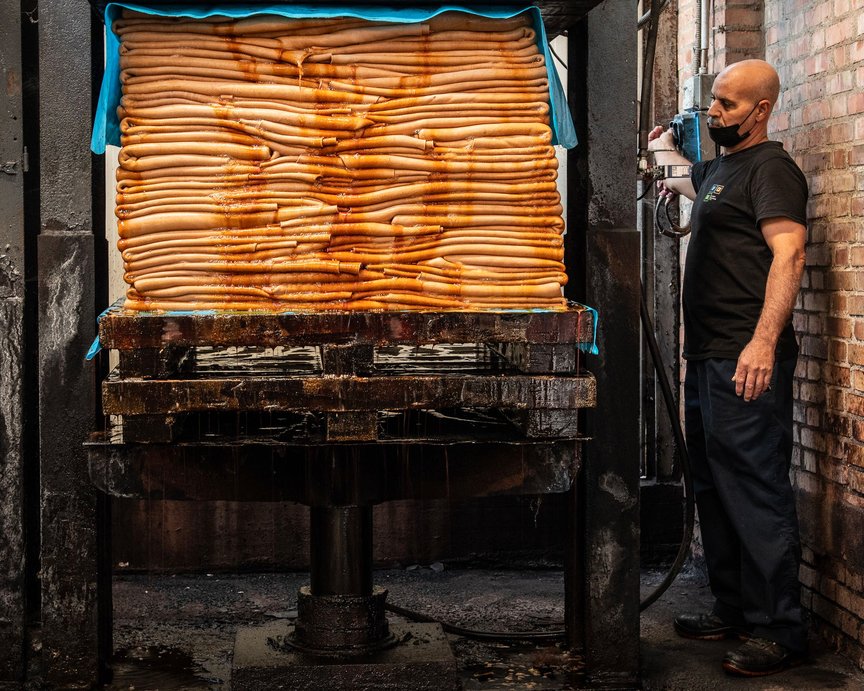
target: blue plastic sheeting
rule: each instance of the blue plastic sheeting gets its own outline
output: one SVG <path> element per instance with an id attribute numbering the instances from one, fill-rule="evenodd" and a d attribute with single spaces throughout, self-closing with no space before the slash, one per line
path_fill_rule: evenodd
<path id="1" fill-rule="evenodd" d="M 101 320 L 108 314 L 112 312 L 122 312 L 125 298 L 120 298 L 106 309 L 96 318 L 97 334 L 90 346 L 85 356 L 85 360 L 89 361 L 94 359 L 98 353 L 102 350 L 101 340 L 98 334 L 98 326 Z M 207 315 L 216 314 L 215 310 L 197 310 L 193 311 L 187 310 L 174 310 L 158 314 L 176 315 Z M 157 314 L 156 312 L 141 312 L 140 315 Z"/>
<path id="2" fill-rule="evenodd" d="M 594 355 L 599 355 L 599 350 L 597 344 L 597 333 L 599 321 L 599 312 L 594 308 L 583 304 L 593 317 L 592 322 L 592 342 L 590 345 L 586 343 L 580 343 L 578 348 L 582 351 Z"/>
<path id="3" fill-rule="evenodd" d="M 95 357 L 102 349 L 100 338 L 98 334 L 98 327 L 99 323 L 105 315 L 114 310 L 122 308 L 123 299 L 121 298 L 98 315 L 96 320 L 97 328 L 97 335 L 88 350 L 85 356 L 85 360 L 90 361 L 94 359 Z"/>
<path id="4" fill-rule="evenodd" d="M 119 55 L 119 40 L 113 31 L 113 21 L 120 16 L 124 8 L 147 14 L 163 16 L 201 18 L 212 16 L 243 17 L 255 14 L 271 14 L 294 18 L 349 16 L 370 20 L 406 23 L 421 22 L 446 11 L 461 11 L 492 18 L 508 18 L 524 12 L 530 12 L 546 64 L 549 84 L 551 122 L 553 133 L 553 143 L 572 149 L 577 143 L 576 133 L 563 89 L 554 66 L 540 12 L 537 7 L 509 7 L 474 9 L 453 5 L 445 5 L 435 9 L 383 7 L 353 7 L 349 5 L 310 5 L 306 4 L 206 6 L 177 5 L 150 7 L 129 3 L 112 3 L 107 5 L 105 12 L 107 62 L 100 93 L 91 141 L 91 150 L 98 154 L 104 153 L 106 144 L 120 145 L 119 121 L 116 113 L 121 95 Z"/>

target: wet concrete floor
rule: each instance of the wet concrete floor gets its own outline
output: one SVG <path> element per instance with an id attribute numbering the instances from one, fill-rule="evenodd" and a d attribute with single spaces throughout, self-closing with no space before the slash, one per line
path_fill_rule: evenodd
<path id="1" fill-rule="evenodd" d="M 236 628 L 282 620 L 288 625 L 296 615 L 296 590 L 308 580 L 308 574 L 205 575 L 197 576 L 125 575 L 114 578 L 115 677 L 110 689 L 160 690 L 183 689 L 230 689 L 231 659 Z M 388 588 L 390 602 L 466 628 L 493 630 L 547 631 L 561 628 L 564 601 L 562 572 L 558 569 L 523 568 L 516 570 L 424 566 L 376 571 L 376 583 Z M 864 689 L 864 674 L 845 658 L 830 651 L 814 637 L 813 654 L 807 664 L 772 677 L 744 681 L 725 675 L 719 661 L 732 642 L 705 643 L 679 639 L 671 629 L 672 619 L 679 611 L 708 608 L 711 595 L 700 576 L 684 575 L 642 617 L 642 657 L 643 683 L 645 690 L 689 691 L 739 689 L 759 691 L 843 689 L 858 691 Z M 450 635 L 465 691 L 504 689 L 568 690 L 578 688 L 580 660 L 571 658 L 556 641 L 504 643 L 474 640 Z M 644 572 L 643 594 L 649 592 L 663 577 L 659 572 Z"/>

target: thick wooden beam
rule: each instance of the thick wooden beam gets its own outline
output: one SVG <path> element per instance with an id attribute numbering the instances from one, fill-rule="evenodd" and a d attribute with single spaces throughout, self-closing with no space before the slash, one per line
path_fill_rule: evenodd
<path id="1" fill-rule="evenodd" d="M 99 333 L 103 347 L 122 350 L 171 346 L 218 346 L 251 345 L 264 347 L 330 344 L 382 345 L 448 343 L 506 343 L 569 344 L 590 343 L 593 333 L 592 313 L 581 305 L 571 304 L 566 311 L 488 312 L 323 312 L 289 313 L 167 314 L 142 313 L 113 309 L 100 320 Z"/>
<path id="2" fill-rule="evenodd" d="M 314 411 L 332 412 L 461 408 L 493 408 L 515 410 L 542 409 L 575 409 L 593 406 L 595 397 L 594 376 L 587 373 L 578 376 L 524 375 L 489 376 L 453 374 L 438 375 L 352 376 L 274 376 L 252 377 L 223 375 L 204 378 L 159 380 L 121 379 L 112 374 L 103 383 L 103 410 L 108 415 L 145 415 L 159 413 L 169 414 L 202 411 L 241 411 L 245 410 Z"/>

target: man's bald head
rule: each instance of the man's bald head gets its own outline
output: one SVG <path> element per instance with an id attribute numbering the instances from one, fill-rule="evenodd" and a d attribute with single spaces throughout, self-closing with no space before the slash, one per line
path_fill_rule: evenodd
<path id="1" fill-rule="evenodd" d="M 727 80 L 735 85 L 737 91 L 754 103 L 767 99 L 773 109 L 779 95 L 780 87 L 779 77 L 775 69 L 767 62 L 757 59 L 747 59 L 728 66 L 718 74 L 716 80 Z"/>

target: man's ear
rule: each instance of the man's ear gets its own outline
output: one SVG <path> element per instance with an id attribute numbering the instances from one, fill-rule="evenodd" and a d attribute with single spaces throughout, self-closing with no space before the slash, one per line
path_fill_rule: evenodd
<path id="1" fill-rule="evenodd" d="M 762 119 L 767 118 L 771 110 L 771 103 L 767 99 L 763 99 L 758 102 L 756 110 L 757 119 Z"/>

